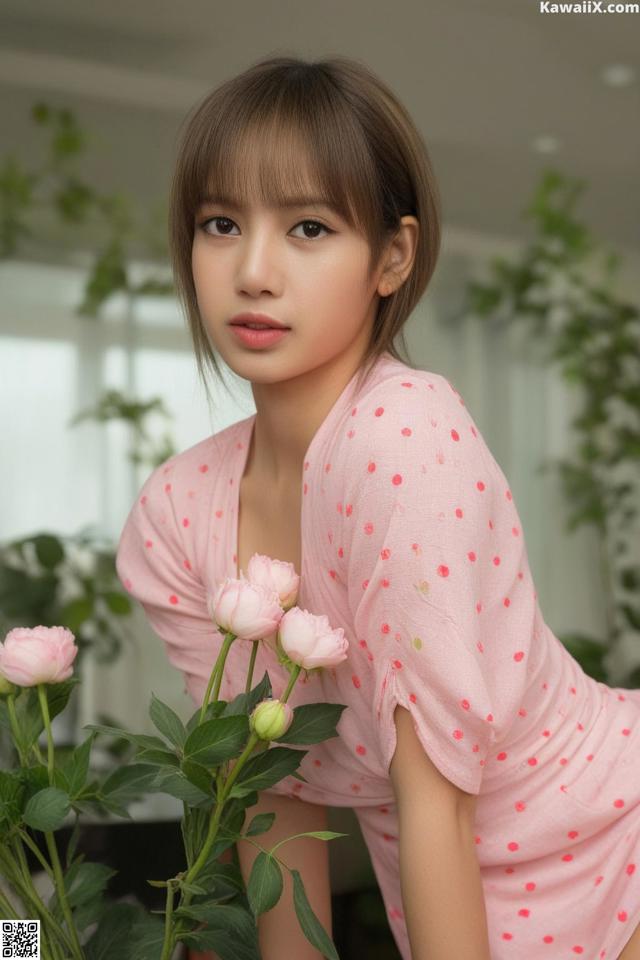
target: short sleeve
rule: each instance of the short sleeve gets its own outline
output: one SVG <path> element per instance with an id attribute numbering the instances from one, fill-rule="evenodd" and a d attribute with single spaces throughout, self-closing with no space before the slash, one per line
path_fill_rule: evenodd
<path id="1" fill-rule="evenodd" d="M 207 535 L 202 526 L 208 513 L 206 506 L 208 493 L 205 482 L 206 474 L 191 465 L 182 453 L 158 466 L 143 484 L 122 529 L 116 553 L 116 568 L 119 579 L 129 595 L 141 604 L 151 628 L 164 642 L 169 662 L 184 674 L 187 692 L 196 700 L 195 692 L 202 686 L 201 678 L 213 665 L 222 638 L 207 611 L 207 590 L 200 577 L 199 542 Z"/>
<path id="2" fill-rule="evenodd" d="M 357 406 L 352 423 L 342 524 L 348 598 L 356 638 L 368 646 L 376 686 L 372 720 L 381 762 L 387 775 L 396 745 L 395 706 L 399 704 L 410 711 L 418 737 L 432 761 L 446 778 L 468 793 L 479 794 L 485 764 L 496 736 L 495 724 L 502 695 L 513 703 L 525 686 L 527 666 L 512 657 L 521 647 L 527 623 L 516 619 L 503 600 L 518 590 L 522 548 L 512 534 L 513 512 L 506 483 L 456 390 L 443 376 L 433 375 L 430 379 L 397 376 L 373 387 Z"/>

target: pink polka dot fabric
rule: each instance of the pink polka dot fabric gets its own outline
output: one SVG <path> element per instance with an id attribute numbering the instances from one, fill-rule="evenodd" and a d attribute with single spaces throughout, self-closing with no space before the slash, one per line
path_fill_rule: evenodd
<path id="1" fill-rule="evenodd" d="M 347 661 L 295 685 L 291 705 L 322 700 L 346 704 L 335 738 L 308 748 L 299 768 L 307 783 L 288 777 L 271 791 L 315 803 L 352 807 L 357 814 L 387 910 L 390 925 L 404 960 L 411 956 L 401 899 L 397 809 L 388 770 L 396 745 L 394 710 L 397 703 L 409 710 L 423 747 L 445 778 L 478 797 L 474 833 L 487 911 L 492 960 L 616 959 L 640 920 L 640 691 L 610 687 L 587 676 L 543 620 L 528 562 L 522 527 L 509 485 L 457 391 L 443 375 L 412 368 L 385 352 L 358 393 L 354 375 L 311 440 L 302 468 L 302 567 L 298 604 L 344 628 L 350 643 Z M 195 704 L 200 705 L 222 638 L 207 616 L 206 599 L 220 579 L 237 576 L 238 495 L 255 419 L 252 415 L 185 450 L 155 469 L 143 485 L 123 528 L 117 554 L 117 571 L 125 588 L 140 602 Z M 227 700 L 243 690 L 252 644 L 238 640 L 231 648 L 220 694 Z M 275 657 L 260 646 L 253 678 L 268 670 L 276 697 L 283 691 L 288 676 Z"/>

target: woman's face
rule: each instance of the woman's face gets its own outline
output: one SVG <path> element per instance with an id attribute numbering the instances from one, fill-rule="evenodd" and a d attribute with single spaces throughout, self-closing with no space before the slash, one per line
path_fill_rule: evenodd
<path id="1" fill-rule="evenodd" d="M 214 348 L 238 375 L 254 382 L 276 382 L 304 374 L 349 352 L 361 356 L 369 341 L 378 303 L 377 288 L 380 270 L 368 279 L 369 248 L 366 240 L 329 207 L 308 202 L 293 207 L 271 208 L 252 202 L 240 210 L 225 202 L 207 202 L 197 211 L 192 251 L 192 270 L 200 314 Z M 291 328 L 276 343 L 256 349 L 244 344 L 229 324 L 235 315 L 245 312 L 265 314 Z"/>

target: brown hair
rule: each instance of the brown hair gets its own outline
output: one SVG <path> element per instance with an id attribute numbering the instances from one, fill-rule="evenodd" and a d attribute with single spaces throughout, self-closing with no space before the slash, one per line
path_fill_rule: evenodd
<path id="1" fill-rule="evenodd" d="M 206 196 L 223 196 L 240 203 L 255 189 L 262 203 L 271 205 L 307 193 L 308 183 L 302 182 L 300 170 L 307 170 L 314 186 L 353 228 L 364 233 L 370 246 L 369 278 L 373 274 L 386 245 L 400 225 L 401 216 L 412 213 L 419 221 L 416 255 L 410 274 L 393 294 L 380 298 L 371 339 L 359 370 L 363 380 L 377 358 L 385 351 L 403 361 L 393 342 L 399 334 L 404 354 L 408 353 L 402 327 L 426 289 L 435 268 L 440 246 L 441 222 L 439 193 L 426 146 L 406 109 L 387 86 L 362 62 L 340 56 L 310 62 L 282 55 L 261 60 L 213 90 L 186 117 L 172 183 L 169 213 L 169 245 L 178 296 L 186 312 L 200 375 L 206 389 L 206 366 L 222 381 L 220 368 L 199 313 L 191 265 L 194 224 L 198 207 Z"/>

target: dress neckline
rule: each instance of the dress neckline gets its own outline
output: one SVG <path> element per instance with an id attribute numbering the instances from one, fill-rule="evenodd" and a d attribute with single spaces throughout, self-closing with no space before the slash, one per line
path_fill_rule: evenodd
<path id="1" fill-rule="evenodd" d="M 301 489 L 300 528 L 300 570 L 296 571 L 300 576 L 300 584 L 304 583 L 305 554 L 304 545 L 304 528 L 305 506 L 304 476 L 307 464 L 311 463 L 315 450 L 331 427 L 336 423 L 340 415 L 355 399 L 355 386 L 359 372 L 359 368 L 348 381 L 312 437 L 303 458 L 300 482 Z M 236 424 L 244 444 L 235 446 L 238 451 L 237 460 L 234 464 L 233 477 L 235 484 L 233 508 L 230 521 L 231 527 L 230 535 L 232 546 L 230 566 L 231 570 L 230 577 L 239 578 L 239 535 L 240 487 L 245 471 L 257 413 L 255 413 Z M 385 351 L 377 360 L 373 368 L 377 371 L 381 364 L 386 362 L 399 363 L 389 352 Z"/>

